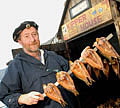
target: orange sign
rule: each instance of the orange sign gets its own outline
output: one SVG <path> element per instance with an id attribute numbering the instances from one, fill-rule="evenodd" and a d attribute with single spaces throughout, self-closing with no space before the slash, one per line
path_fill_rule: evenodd
<path id="1" fill-rule="evenodd" d="M 112 18 L 111 10 L 110 9 L 109 0 L 105 0 L 101 2 L 95 6 L 86 11 L 73 19 L 67 23 L 62 26 L 62 30 L 64 38 L 64 40 L 68 40 L 76 36 L 77 35 L 87 31 L 96 27 L 99 25 L 106 23 L 106 22 L 111 20 Z"/>

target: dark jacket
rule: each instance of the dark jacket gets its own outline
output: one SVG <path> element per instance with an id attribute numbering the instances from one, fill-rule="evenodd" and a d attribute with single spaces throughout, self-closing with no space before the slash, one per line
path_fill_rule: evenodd
<path id="1" fill-rule="evenodd" d="M 9 108 L 21 108 L 19 107 L 28 108 L 62 108 L 62 106 L 58 103 L 52 100 L 47 97 L 46 96 L 44 101 L 40 101 L 37 105 L 26 106 L 26 105 L 19 106 L 17 101 L 20 95 L 23 94 L 28 93 L 32 91 L 37 91 L 43 93 L 43 89 L 42 85 L 50 82 L 55 83 L 56 81 L 56 72 L 61 70 L 68 71 L 69 67 L 68 61 L 67 61 L 62 57 L 51 51 L 46 51 L 46 49 L 44 54 L 45 60 L 45 65 L 44 65 L 39 61 L 33 57 L 29 55 L 28 55 L 22 51 L 17 55 L 13 61 L 9 64 L 6 74 L 2 80 L 0 86 L 0 100 L 4 102 Z M 68 94 L 65 89 L 60 86 L 59 87 L 59 88 L 61 92 L 64 99 L 68 104 L 66 107 L 67 108 L 73 108 L 72 103 L 70 98 L 68 98 Z"/>

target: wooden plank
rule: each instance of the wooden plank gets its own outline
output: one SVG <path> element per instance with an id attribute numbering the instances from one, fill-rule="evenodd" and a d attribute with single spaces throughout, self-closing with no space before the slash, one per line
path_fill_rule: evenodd
<path id="1" fill-rule="evenodd" d="M 78 35 L 79 34 L 85 33 L 86 32 L 90 30 L 103 24 L 112 20 L 112 16 L 110 8 L 109 1 L 107 0 L 105 0 L 99 3 L 99 4 L 92 8 L 91 8 L 88 10 L 79 15 L 67 23 L 62 26 L 62 29 L 64 40 L 68 40 Z"/>
<path id="2" fill-rule="evenodd" d="M 114 23 L 116 29 L 117 37 L 118 35 L 119 47 L 120 45 L 120 18 L 117 18 L 117 19 Z"/>
<path id="3" fill-rule="evenodd" d="M 117 4 L 115 0 L 110 0 L 110 4 L 111 8 L 112 16 L 115 21 L 119 18 L 117 17 L 120 17 L 120 13 L 117 7 Z"/>

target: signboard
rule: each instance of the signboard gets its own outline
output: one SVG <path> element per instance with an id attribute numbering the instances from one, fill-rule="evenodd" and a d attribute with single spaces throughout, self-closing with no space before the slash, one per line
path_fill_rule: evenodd
<path id="1" fill-rule="evenodd" d="M 77 4 L 71 8 L 70 9 L 70 14 L 71 18 L 73 18 L 77 16 L 79 14 L 83 12 L 91 7 L 90 2 L 90 0 L 83 0 L 81 1 Z"/>
<path id="2" fill-rule="evenodd" d="M 87 31 L 96 27 L 107 22 L 108 20 L 109 22 L 112 18 L 111 10 L 110 9 L 109 0 L 105 0 L 101 2 L 95 6 L 84 12 L 67 23 L 62 26 L 62 31 L 64 39 L 64 40 L 68 40 L 76 36 L 77 35 Z"/>

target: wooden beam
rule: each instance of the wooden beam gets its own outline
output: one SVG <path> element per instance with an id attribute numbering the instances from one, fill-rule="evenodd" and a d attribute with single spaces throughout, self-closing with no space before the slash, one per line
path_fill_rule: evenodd
<path id="1" fill-rule="evenodd" d="M 119 47 L 120 45 L 120 16 L 119 19 L 118 17 L 114 23 L 116 30 L 117 35 L 119 43 Z"/>
<path id="2" fill-rule="evenodd" d="M 110 0 L 110 3 L 112 15 L 113 19 L 116 20 L 119 16 L 120 18 L 120 13 L 117 8 L 117 4 L 116 1 L 112 0 Z"/>

